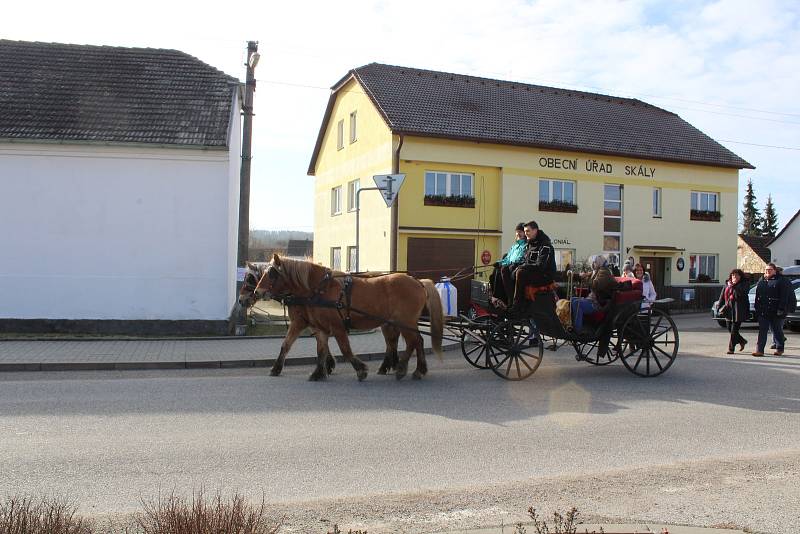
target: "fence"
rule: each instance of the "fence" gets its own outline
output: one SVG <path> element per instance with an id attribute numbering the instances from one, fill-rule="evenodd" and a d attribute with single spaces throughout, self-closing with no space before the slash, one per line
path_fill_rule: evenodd
<path id="1" fill-rule="evenodd" d="M 703 311 L 710 312 L 711 305 L 718 300 L 723 286 L 719 285 L 677 286 L 656 286 L 657 298 L 672 298 L 676 301 L 670 305 L 671 312 L 683 313 Z"/>

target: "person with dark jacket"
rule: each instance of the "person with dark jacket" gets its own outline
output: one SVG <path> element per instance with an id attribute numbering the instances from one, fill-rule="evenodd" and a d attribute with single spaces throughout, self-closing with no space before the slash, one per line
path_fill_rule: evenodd
<path id="1" fill-rule="evenodd" d="M 518 310 L 522 307 L 525 296 L 525 286 L 543 287 L 553 283 L 556 270 L 555 255 L 550 238 L 540 229 L 535 221 L 530 221 L 524 225 L 524 233 L 528 240 L 522 263 L 515 273 L 515 279 L 513 301 L 513 309 Z"/>
<path id="2" fill-rule="evenodd" d="M 734 354 L 735 346 L 739 344 L 739 350 L 743 351 L 747 341 L 740 333 L 741 324 L 747 317 L 749 313 L 749 306 L 748 289 L 743 271 L 739 269 L 733 269 L 730 273 L 726 284 L 721 293 L 717 305 L 717 316 L 725 317 L 727 326 L 730 333 L 727 354 Z"/>
<path id="3" fill-rule="evenodd" d="M 757 286 L 755 300 L 755 312 L 758 318 L 759 330 L 756 351 L 751 354 L 757 357 L 764 357 L 764 350 L 769 331 L 771 328 L 776 342 L 776 349 L 772 355 L 781 356 L 784 351 L 783 321 L 788 311 L 790 284 L 786 283 L 784 276 L 778 273 L 775 263 L 769 263 L 765 268 L 765 274 Z"/>

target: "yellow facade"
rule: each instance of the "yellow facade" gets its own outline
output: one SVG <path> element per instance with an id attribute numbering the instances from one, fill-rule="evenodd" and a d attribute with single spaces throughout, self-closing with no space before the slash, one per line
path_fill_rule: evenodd
<path id="1" fill-rule="evenodd" d="M 406 270 L 409 238 L 473 239 L 475 247 L 474 265 L 481 265 L 481 253 L 487 249 L 495 262 L 513 242 L 515 224 L 533 219 L 553 239 L 555 248 L 563 250 L 577 262 L 604 250 L 604 184 L 622 185 L 622 210 L 620 248 L 621 260 L 658 257 L 666 258 L 662 284 L 677 285 L 689 284 L 690 255 L 714 256 L 716 263 L 716 279 L 722 278 L 736 263 L 738 169 L 452 140 L 404 136 L 399 157 L 399 172 L 407 174 L 398 198 L 397 270 Z M 315 260 L 329 265 L 329 248 L 354 243 L 354 219 L 351 213 L 330 216 L 331 188 L 359 176 L 363 187 L 373 187 L 372 174 L 392 173 L 392 150 L 400 144 L 356 82 L 351 80 L 339 91 L 316 166 Z M 391 212 L 376 192 L 362 194 L 361 269 L 388 269 L 390 264 Z M 472 174 L 475 207 L 449 207 L 425 205 L 425 173 L 432 171 Z M 576 213 L 539 211 L 539 181 L 545 179 L 574 182 Z M 716 193 L 720 221 L 690 220 L 691 192 Z M 359 140 L 339 151 L 336 147 L 337 121 L 346 118 L 357 108 L 359 120 Z M 653 188 L 661 190 L 661 210 L 659 216 L 653 216 Z"/>

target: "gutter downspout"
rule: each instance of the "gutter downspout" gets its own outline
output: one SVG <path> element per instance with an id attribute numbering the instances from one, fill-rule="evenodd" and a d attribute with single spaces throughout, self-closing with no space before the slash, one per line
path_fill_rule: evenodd
<path id="1" fill-rule="evenodd" d="M 390 255 L 390 271 L 397 271 L 397 266 L 398 235 L 399 231 L 399 216 L 398 207 L 400 200 L 399 193 L 391 208 Z M 399 174 L 400 151 L 403 145 L 404 139 L 402 132 L 399 136 L 399 143 L 393 154 L 392 161 L 392 174 Z"/>

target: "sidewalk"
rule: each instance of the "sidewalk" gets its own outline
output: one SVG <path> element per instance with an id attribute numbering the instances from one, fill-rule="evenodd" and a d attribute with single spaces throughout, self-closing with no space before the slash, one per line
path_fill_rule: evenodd
<path id="1" fill-rule="evenodd" d="M 141 339 L 129 340 L 110 339 L 106 340 L 0 340 L 0 371 L 124 370 L 141 369 L 223 368 L 234 367 L 269 367 L 276 361 L 284 338 L 269 337 L 265 338 L 231 337 L 224 338 Z M 364 361 L 383 360 L 386 344 L 380 331 L 370 333 L 351 335 L 350 341 L 353 352 Z M 316 363 L 316 340 L 312 337 L 301 337 L 293 344 L 286 361 L 286 365 L 311 365 Z M 339 357 L 341 353 L 335 340 L 330 338 L 329 346 L 333 355 Z M 443 344 L 446 350 L 459 348 L 457 343 L 445 340 Z M 430 339 L 425 336 L 426 353 L 430 352 Z M 400 348 L 404 351 L 405 344 L 401 339 Z"/>
<path id="2" fill-rule="evenodd" d="M 597 534 L 601 532 L 608 534 L 661 534 L 665 532 L 672 534 L 745 534 L 745 531 L 741 530 L 668 525 L 662 524 L 578 524 L 577 529 L 577 534 L 592 533 Z M 515 526 L 509 526 L 477 529 L 471 530 L 444 531 L 437 534 L 513 534 Z M 532 533 L 536 530 L 529 524 L 523 523 L 527 533 Z"/>

